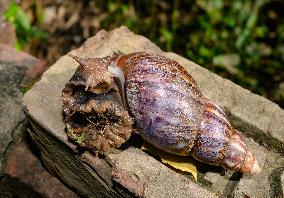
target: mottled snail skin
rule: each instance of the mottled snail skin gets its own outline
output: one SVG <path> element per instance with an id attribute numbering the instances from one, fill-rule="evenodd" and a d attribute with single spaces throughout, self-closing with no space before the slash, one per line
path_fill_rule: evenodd
<path id="1" fill-rule="evenodd" d="M 124 87 L 126 95 L 127 106 L 131 114 L 134 118 L 139 131 L 144 139 L 156 147 L 167 152 L 184 156 L 191 155 L 198 160 L 209 164 L 222 166 L 224 168 L 245 173 L 251 172 L 252 173 L 260 171 L 257 161 L 245 144 L 240 134 L 230 124 L 224 112 L 215 104 L 203 96 L 192 77 L 188 73 L 185 69 L 176 62 L 160 55 L 141 53 L 136 53 L 127 55 L 115 57 L 111 65 L 113 72 L 113 67 L 117 66 L 123 71 L 124 75 L 122 81 L 125 81 Z M 122 74 L 116 75 L 114 71 L 114 76 L 119 76 Z"/>
<path id="2" fill-rule="evenodd" d="M 85 91 L 89 91 L 94 93 L 97 94 L 105 93 L 109 91 L 112 87 L 114 82 L 113 77 L 112 79 L 113 75 L 111 72 L 108 72 L 108 65 L 109 67 L 111 61 L 111 57 L 97 58 L 90 58 L 86 59 L 80 58 L 71 54 L 69 56 L 74 59 L 80 64 L 75 73 L 70 80 L 73 84 L 85 86 Z"/>
<path id="3" fill-rule="evenodd" d="M 63 109 L 65 116 L 65 121 L 68 137 L 78 143 L 82 147 L 88 148 L 90 151 L 106 153 L 112 148 L 118 148 L 129 139 L 133 130 L 133 120 L 125 109 L 121 105 L 120 97 L 117 86 L 115 85 L 112 73 L 108 72 L 108 67 L 112 58 L 108 57 L 91 59 L 84 59 L 70 55 L 73 58 L 80 64 L 74 74 L 66 85 L 62 92 Z"/>

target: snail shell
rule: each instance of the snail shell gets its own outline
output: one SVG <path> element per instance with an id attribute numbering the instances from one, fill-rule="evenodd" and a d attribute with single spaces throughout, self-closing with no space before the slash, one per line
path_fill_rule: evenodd
<path id="1" fill-rule="evenodd" d="M 191 155 L 198 160 L 209 164 L 221 166 L 228 169 L 245 173 L 260 171 L 257 161 L 245 144 L 242 137 L 238 131 L 231 126 L 225 114 L 220 107 L 212 102 L 207 98 L 203 96 L 196 83 L 187 71 L 176 62 L 163 56 L 143 53 L 136 53 L 118 57 L 114 59 L 115 65 L 123 70 L 125 83 L 124 86 L 127 105 L 130 113 L 134 118 L 139 131 L 144 139 L 156 147 L 167 152 L 184 156 Z"/>

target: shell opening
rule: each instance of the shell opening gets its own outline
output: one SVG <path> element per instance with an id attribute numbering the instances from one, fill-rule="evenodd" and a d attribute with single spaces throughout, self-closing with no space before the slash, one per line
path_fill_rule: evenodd
<path id="1" fill-rule="evenodd" d="M 123 106 L 126 108 L 126 102 L 124 86 L 125 84 L 125 77 L 122 69 L 119 67 L 117 65 L 113 60 L 108 67 L 108 71 L 114 75 L 114 79 L 115 83 L 117 86 L 119 90 L 120 95 Z"/>

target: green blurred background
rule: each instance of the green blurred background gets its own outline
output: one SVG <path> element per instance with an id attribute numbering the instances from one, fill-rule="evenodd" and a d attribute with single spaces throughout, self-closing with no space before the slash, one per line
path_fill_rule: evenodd
<path id="1" fill-rule="evenodd" d="M 148 0 L 126 1 L 113 0 L 101 1 L 74 1 L 47 0 L 47 1 L 24 0 L 19 2 L 11 1 L 4 17 L 14 25 L 17 36 L 16 48 L 27 51 L 51 64 L 58 58 L 72 49 L 80 46 L 85 39 L 96 34 L 101 29 L 109 30 L 124 25 L 134 32 L 146 36 L 163 50 L 175 52 L 205 67 L 223 77 L 230 79 L 241 86 L 278 103 L 283 109 L 284 105 L 284 1 L 254 0 L 216 0 L 152 1 Z"/>

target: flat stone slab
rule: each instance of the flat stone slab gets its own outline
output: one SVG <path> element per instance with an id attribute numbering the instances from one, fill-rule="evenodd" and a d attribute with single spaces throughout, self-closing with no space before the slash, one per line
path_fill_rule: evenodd
<path id="1" fill-rule="evenodd" d="M 224 173 L 223 169 L 200 164 L 198 183 L 193 182 L 185 175 L 175 172 L 155 159 L 136 148 L 130 147 L 108 154 L 104 159 L 93 156 L 87 152 L 80 153 L 76 146 L 68 141 L 63 120 L 61 96 L 61 92 L 65 84 L 73 74 L 77 66 L 76 62 L 68 56 L 63 56 L 49 69 L 43 75 L 42 79 L 30 91 L 25 94 L 24 101 L 27 113 L 33 128 L 31 135 L 40 149 L 43 160 L 52 172 L 57 175 L 68 185 L 84 196 L 91 197 L 125 197 L 134 195 L 140 197 L 204 197 L 229 196 L 242 197 L 246 195 L 252 197 L 269 197 L 272 189 L 282 189 L 278 191 L 283 194 L 281 180 L 272 185 L 271 178 L 275 175 L 275 171 L 284 166 L 283 156 L 260 145 L 265 145 L 283 152 L 284 134 L 284 112 L 280 107 L 264 98 L 251 93 L 228 80 L 222 78 L 194 63 L 173 53 L 162 52 L 158 47 L 145 38 L 134 34 L 124 27 L 107 32 L 102 30 L 83 44 L 81 48 L 71 51 L 72 54 L 82 57 L 102 57 L 111 55 L 115 52 L 121 52 L 125 54 L 140 51 L 165 55 L 175 60 L 187 69 L 197 82 L 204 94 L 225 109 L 233 125 L 247 136 L 246 141 L 256 156 L 263 170 L 261 174 L 253 176 L 243 176 L 237 173 L 228 172 Z"/>

